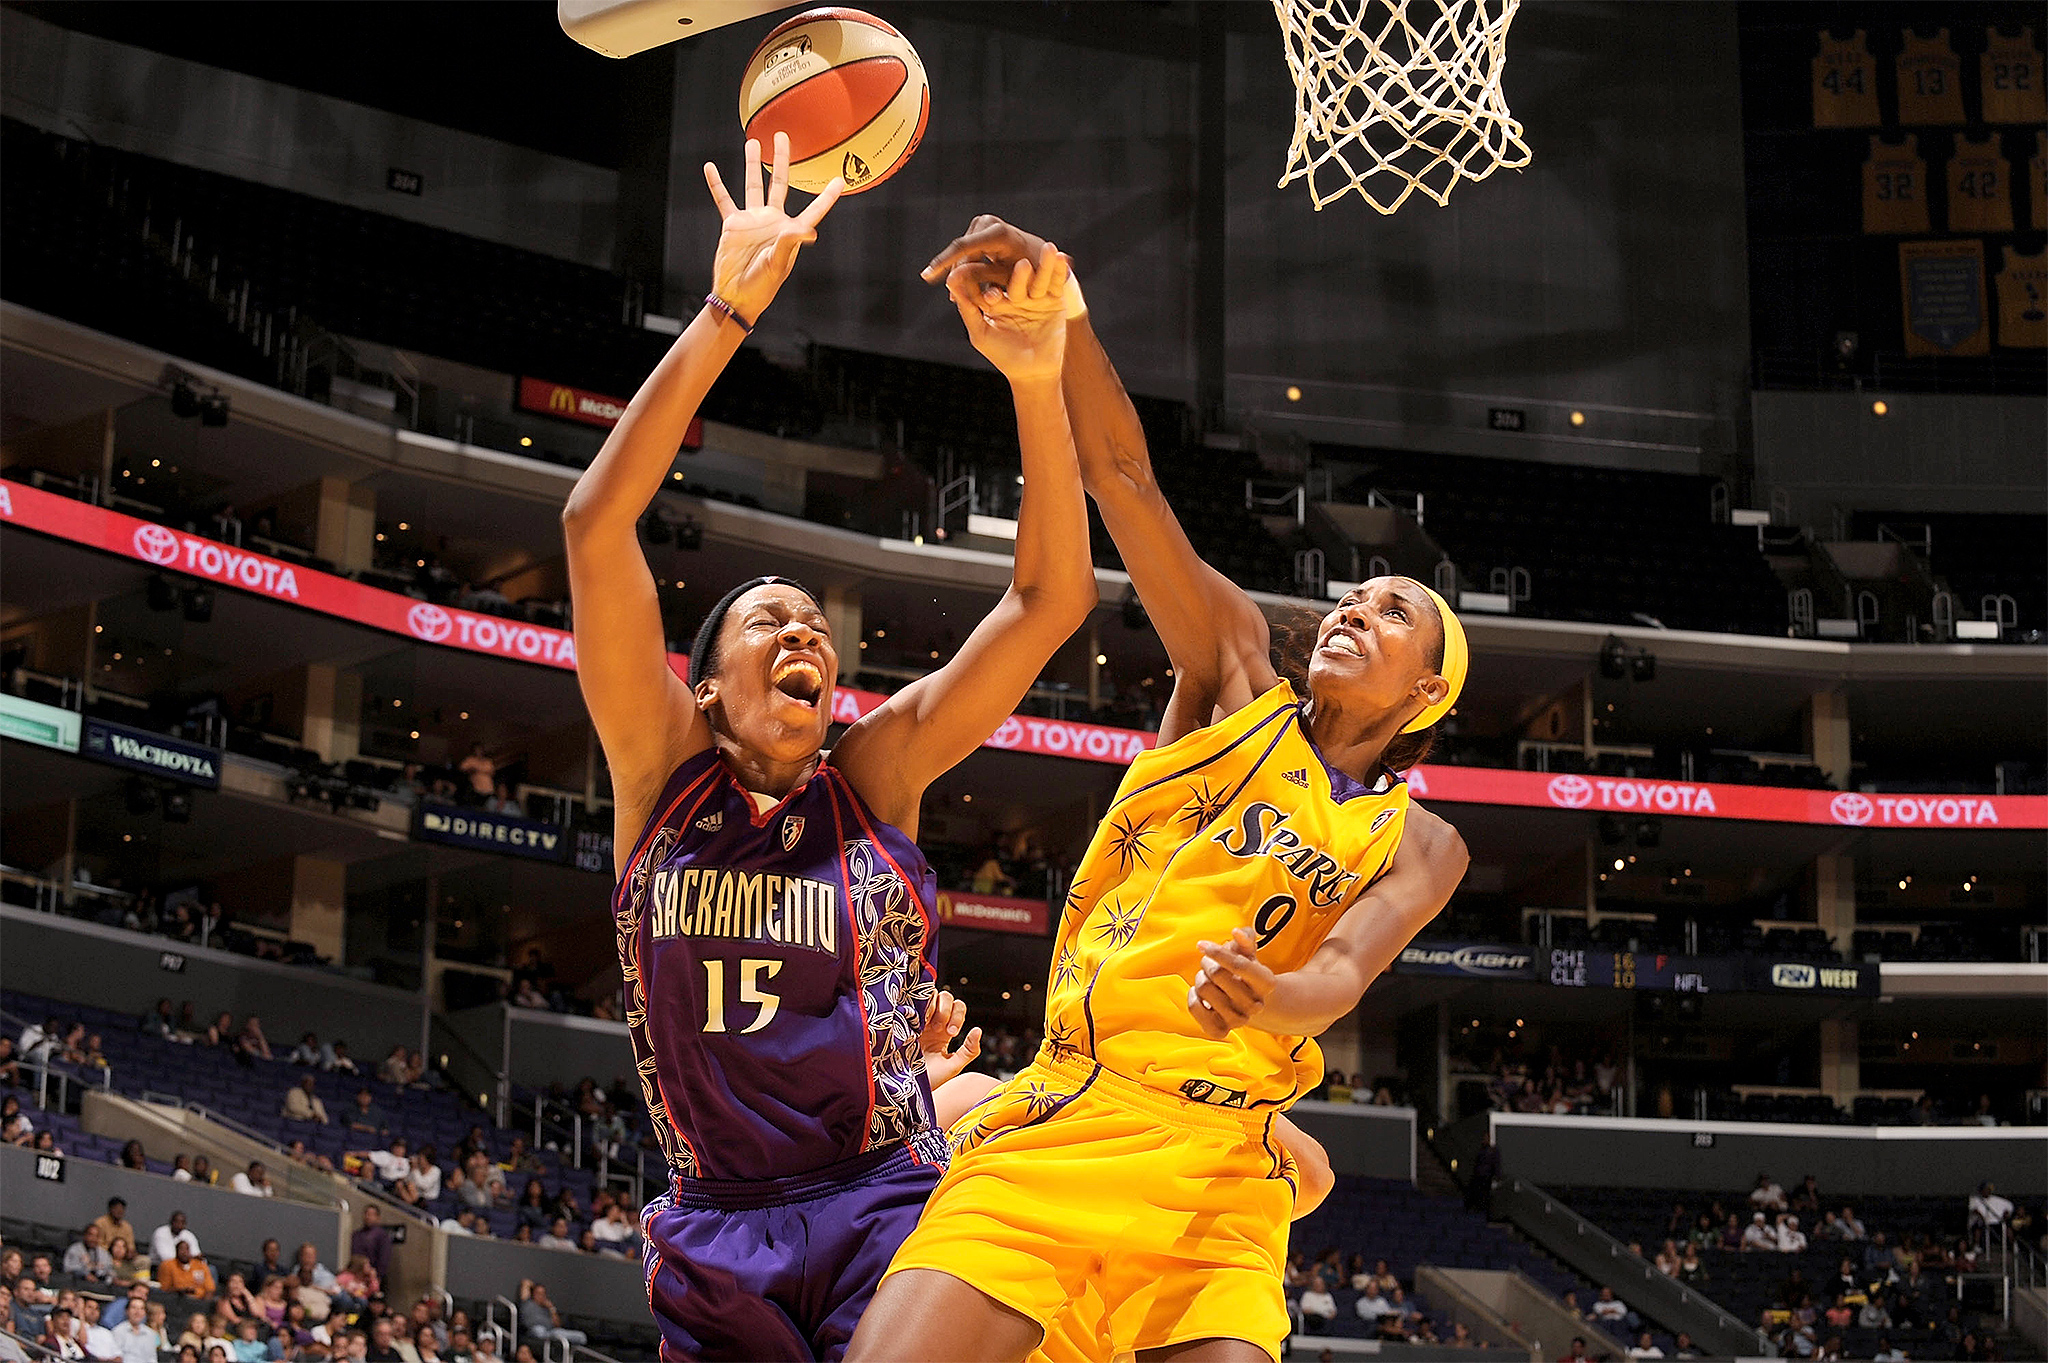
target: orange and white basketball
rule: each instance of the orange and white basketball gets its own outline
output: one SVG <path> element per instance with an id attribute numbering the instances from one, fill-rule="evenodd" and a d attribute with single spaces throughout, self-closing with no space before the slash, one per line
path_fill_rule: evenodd
<path id="1" fill-rule="evenodd" d="M 847 194 L 878 186 L 905 163 L 921 141 L 929 111 L 929 86 L 920 57 L 901 33 L 879 18 L 855 9 L 830 7 L 807 11 L 780 25 L 764 39 L 747 64 L 740 91 L 740 117 L 746 138 L 760 140 L 765 162 L 777 131 L 790 136 L 790 184 L 815 194 L 836 175 L 845 178 Z"/>

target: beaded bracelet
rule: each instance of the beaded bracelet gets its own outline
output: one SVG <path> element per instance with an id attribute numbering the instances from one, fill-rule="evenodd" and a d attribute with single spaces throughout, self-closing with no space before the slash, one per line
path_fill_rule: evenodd
<path id="1" fill-rule="evenodd" d="M 708 293 L 703 301 L 705 305 L 733 322 L 745 334 L 751 334 L 752 325 L 743 318 L 732 305 L 714 293 Z"/>

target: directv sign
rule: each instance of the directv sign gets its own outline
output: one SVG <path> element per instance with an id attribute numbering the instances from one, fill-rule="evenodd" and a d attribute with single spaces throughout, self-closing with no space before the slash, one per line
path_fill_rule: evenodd
<path id="1" fill-rule="evenodd" d="M 217 749 L 88 717 L 84 722 L 81 752 L 97 760 L 209 789 L 219 789 L 222 753 Z"/>
<path id="2" fill-rule="evenodd" d="M 418 807 L 413 830 L 414 838 L 478 850 L 558 862 L 564 859 L 568 838 L 561 827 L 520 817 L 424 803 Z"/>
<path id="3" fill-rule="evenodd" d="M 1850 995 L 1874 995 L 1878 993 L 1879 967 L 1871 963 L 1843 964 L 1790 961 L 1753 960 L 1745 962 L 1746 985 L 1752 990 L 1760 992 L 1833 996 Z"/>
<path id="4" fill-rule="evenodd" d="M 1527 948 L 1478 944 L 1414 944 L 1404 949 L 1394 966 L 1399 972 L 1495 979 L 1527 979 L 1531 977 L 1534 954 Z"/>

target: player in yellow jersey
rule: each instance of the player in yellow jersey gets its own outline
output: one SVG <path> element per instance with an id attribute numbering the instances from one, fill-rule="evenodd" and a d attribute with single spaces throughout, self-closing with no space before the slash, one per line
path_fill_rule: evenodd
<path id="1" fill-rule="evenodd" d="M 1051 965 L 1044 1047 L 1031 1064 L 952 1125 L 953 1165 L 893 1262 L 849 1349 L 847 1361 L 1078 1359 L 1279 1360 L 1288 1326 L 1280 1276 L 1294 1191 L 1280 1138 L 1280 1112 L 1319 1080 L 1323 1065 L 1313 1038 L 1354 1008 L 1366 987 L 1447 901 L 1468 860 L 1455 830 L 1411 803 L 1399 772 L 1420 759 L 1463 682 L 1469 650 L 1451 608 L 1424 585 L 1392 576 L 1363 584 L 1316 624 L 1288 677 L 1271 654 L 1271 628 L 1253 601 L 1196 555 L 1154 481 L 1139 421 L 1070 284 L 1063 387 L 1083 474 L 1173 664 L 1176 683 L 1155 749 L 1134 761 L 1074 878 Z M 981 219 L 926 272 L 993 314 L 1021 305 L 999 294 L 1010 261 L 1039 249 L 1035 239 L 995 219 Z"/>

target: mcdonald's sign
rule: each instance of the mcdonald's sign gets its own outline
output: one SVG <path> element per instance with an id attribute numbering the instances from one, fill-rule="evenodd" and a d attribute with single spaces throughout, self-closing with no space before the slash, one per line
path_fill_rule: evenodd
<path id="1" fill-rule="evenodd" d="M 521 377 L 518 381 L 516 406 L 521 410 L 608 429 L 615 426 L 626 410 L 627 400 L 533 377 Z M 702 419 L 693 417 L 683 442 L 683 449 L 698 449 L 702 443 Z"/>
<path id="2" fill-rule="evenodd" d="M 948 925 L 1022 934 L 1044 936 L 1050 929 L 1049 903 L 1041 899 L 1023 899 L 987 894 L 942 891 L 938 896 L 937 908 L 940 921 Z"/>

